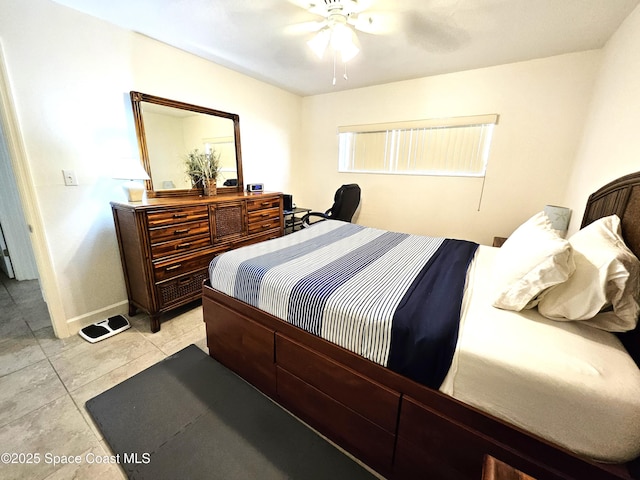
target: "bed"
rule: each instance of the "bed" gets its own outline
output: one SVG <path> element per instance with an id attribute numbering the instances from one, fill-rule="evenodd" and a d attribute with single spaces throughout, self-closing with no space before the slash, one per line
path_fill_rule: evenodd
<path id="1" fill-rule="evenodd" d="M 613 478 L 640 479 L 637 457 L 640 452 L 640 371 L 637 366 L 640 341 L 637 327 L 625 333 L 611 333 L 582 321 L 560 321 L 546 317 L 553 295 L 531 308 L 514 311 L 486 303 L 494 284 L 486 280 L 505 251 L 462 241 L 411 236 L 336 222 L 326 222 L 301 232 L 217 257 L 210 266 L 210 280 L 203 286 L 203 308 L 210 354 L 322 433 L 387 478 L 480 479 L 484 459 L 488 454 L 534 477 L 557 479 Z M 589 197 L 582 226 L 597 225 L 610 218 L 619 218 L 625 243 L 637 257 L 640 252 L 640 172 L 613 181 Z M 438 328 L 414 341 L 407 336 L 415 316 L 437 317 Z M 422 311 L 421 303 L 410 300 L 431 295 L 445 299 Z M 451 264 L 440 263 L 445 249 L 456 260 Z M 372 312 L 378 321 L 373 327 L 361 319 Z M 436 349 L 428 338 L 427 334 L 441 338 Z M 426 271 L 441 271 L 440 276 L 430 280 Z M 450 320 L 451 312 L 457 312 L 454 328 Z M 425 374 L 425 361 L 432 365 Z"/>

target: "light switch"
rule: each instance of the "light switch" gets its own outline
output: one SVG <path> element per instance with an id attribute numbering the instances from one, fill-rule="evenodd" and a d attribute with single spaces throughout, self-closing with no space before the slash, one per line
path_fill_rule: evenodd
<path id="1" fill-rule="evenodd" d="M 66 186 L 77 186 L 78 184 L 76 176 L 75 171 L 71 170 L 63 170 L 64 182 Z"/>

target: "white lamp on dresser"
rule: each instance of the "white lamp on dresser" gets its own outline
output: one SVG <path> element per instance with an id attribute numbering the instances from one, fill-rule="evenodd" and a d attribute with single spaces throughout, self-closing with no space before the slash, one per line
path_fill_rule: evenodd
<path id="1" fill-rule="evenodd" d="M 143 181 L 151 179 L 139 161 L 132 159 L 128 161 L 120 163 L 119 167 L 116 172 L 113 178 L 118 179 L 129 180 L 123 184 L 123 190 L 127 193 L 128 202 L 141 202 L 146 189 Z"/>

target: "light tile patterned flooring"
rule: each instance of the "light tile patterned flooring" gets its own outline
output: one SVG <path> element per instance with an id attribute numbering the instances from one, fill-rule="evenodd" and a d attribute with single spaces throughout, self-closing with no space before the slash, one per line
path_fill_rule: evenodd
<path id="1" fill-rule="evenodd" d="M 126 479 L 119 465 L 94 461 L 112 453 L 84 407 L 86 401 L 192 343 L 207 351 L 201 305 L 193 305 L 163 319 L 161 331 L 155 334 L 150 333 L 148 317 L 141 313 L 130 319 L 133 328 L 95 344 L 90 344 L 77 335 L 64 339 L 55 338 L 46 307 L 41 295 L 38 282 L 10 280 L 0 272 L 0 454 L 14 453 L 12 460 L 31 460 L 38 463 L 7 463 L 4 455 L 0 464 L 0 479 Z M 80 456 L 80 463 L 54 464 L 55 456 Z"/>

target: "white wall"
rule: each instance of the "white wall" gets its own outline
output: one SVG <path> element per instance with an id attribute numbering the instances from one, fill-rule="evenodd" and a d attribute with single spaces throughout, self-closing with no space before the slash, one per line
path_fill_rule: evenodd
<path id="1" fill-rule="evenodd" d="M 576 210 L 569 233 L 578 229 L 583 215 L 585 202 L 589 195 L 608 182 L 624 175 L 640 171 L 640 5 L 629 16 L 603 49 L 604 54 L 601 72 L 598 77 L 585 127 L 581 144 L 575 162 L 565 200 L 566 205 L 572 205 Z"/>
<path id="2" fill-rule="evenodd" d="M 489 244 L 493 235 L 507 235 L 520 223 L 547 203 L 563 203 L 577 210 L 583 205 L 587 194 L 610 179 L 636 170 L 640 93 L 638 89 L 640 30 L 639 8 L 629 18 L 603 51 L 593 51 L 317 96 L 301 98 L 144 37 L 110 25 L 47 0 L 0 0 L 0 37 L 25 152 L 28 185 L 35 200 L 39 245 L 51 267 L 44 283 L 45 293 L 60 300 L 55 320 L 57 333 L 63 336 L 109 314 L 125 311 L 126 295 L 108 201 L 124 199 L 119 183 L 104 175 L 110 161 L 137 150 L 128 92 L 134 90 L 240 114 L 245 182 L 264 182 L 267 189 L 293 193 L 296 204 L 324 210 L 330 206 L 335 189 L 341 184 L 356 181 L 363 187 L 363 204 L 357 222 L 394 230 L 467 238 Z M 337 125 L 478 114 L 497 113 L 501 116 L 495 135 L 481 207 L 478 211 L 482 182 L 476 179 L 344 174 L 337 173 Z M 61 168 L 75 169 L 80 186 L 64 187 Z"/>
<path id="3" fill-rule="evenodd" d="M 31 178 L 27 179 L 35 194 L 38 211 L 42 219 L 43 234 L 52 269 L 52 280 L 43 284 L 45 292 L 60 296 L 62 308 L 55 318 L 56 331 L 61 337 L 73 333 L 82 326 L 114 313 L 126 312 L 126 296 L 109 201 L 125 199 L 120 184 L 108 177 L 108 166 L 114 159 L 137 152 L 128 92 L 134 90 L 239 114 L 245 181 L 262 181 L 271 190 L 288 190 L 290 162 L 297 157 L 301 102 L 299 97 L 147 38 L 119 28 L 46 0 L 0 0 L 0 37 Z M 64 187 L 62 168 L 75 170 L 80 186 Z"/>
<path id="4" fill-rule="evenodd" d="M 507 236 L 521 223 L 548 203 L 561 203 L 577 149 L 601 56 L 600 51 L 590 51 L 542 59 L 304 98 L 303 105 L 304 139 L 305 153 L 294 166 L 295 190 L 291 192 L 297 205 L 324 210 L 330 206 L 335 188 L 344 183 L 358 182 L 363 189 L 361 209 L 356 219 L 358 223 L 381 228 L 421 234 L 464 238 L 490 244 L 494 236 Z M 478 211 L 482 179 L 465 178 L 337 173 L 338 148 L 336 126 L 482 114 L 497 113 L 501 117 L 495 130 L 482 202 Z"/>

